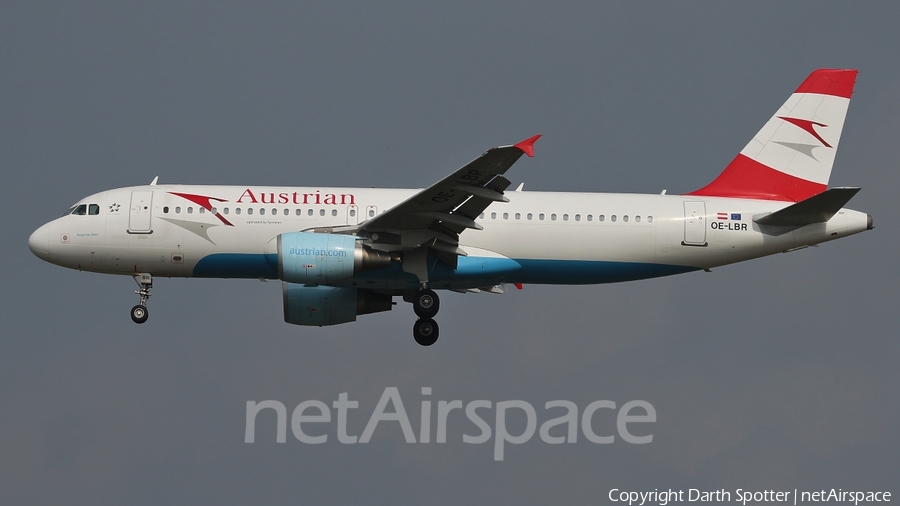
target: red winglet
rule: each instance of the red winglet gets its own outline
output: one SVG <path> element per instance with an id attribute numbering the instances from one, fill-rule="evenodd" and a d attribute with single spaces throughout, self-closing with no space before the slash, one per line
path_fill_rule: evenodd
<path id="1" fill-rule="evenodd" d="M 514 285 L 518 290 L 522 290 L 523 288 L 523 284 L 521 283 L 514 283 Z"/>
<path id="2" fill-rule="evenodd" d="M 534 143 L 541 137 L 541 133 L 513 145 L 517 148 L 521 150 L 530 157 L 534 157 Z"/>

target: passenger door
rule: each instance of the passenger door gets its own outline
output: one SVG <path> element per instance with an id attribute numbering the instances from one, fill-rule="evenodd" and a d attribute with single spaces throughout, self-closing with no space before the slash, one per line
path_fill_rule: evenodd
<path id="1" fill-rule="evenodd" d="M 684 239 L 682 244 L 688 246 L 707 246 L 706 237 L 706 213 L 705 202 L 701 201 L 684 201 Z"/>
<path id="2" fill-rule="evenodd" d="M 130 209 L 128 233 L 135 234 L 148 234 L 152 233 L 151 224 L 151 215 L 153 190 L 137 190 L 132 192 Z"/>

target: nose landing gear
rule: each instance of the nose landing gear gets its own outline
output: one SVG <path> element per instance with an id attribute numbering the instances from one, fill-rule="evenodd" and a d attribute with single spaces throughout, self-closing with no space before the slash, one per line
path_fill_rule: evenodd
<path id="1" fill-rule="evenodd" d="M 134 322 L 138 324 L 142 324 L 146 322 L 149 316 L 149 315 L 146 305 L 151 294 L 152 282 L 152 276 L 149 274 L 143 273 L 138 275 L 133 275 L 135 282 L 139 285 L 139 290 L 134 292 L 140 296 L 140 301 L 138 305 L 134 306 L 131 310 L 131 317 Z"/>
<path id="2" fill-rule="evenodd" d="M 413 329 L 413 335 L 416 342 L 422 346 L 431 346 L 437 341 L 439 334 L 439 327 L 433 318 L 439 312 L 440 302 L 438 295 L 432 290 L 427 288 L 423 288 L 406 300 L 412 303 L 414 311 L 419 318 L 414 324 Z"/>
<path id="3" fill-rule="evenodd" d="M 140 324 L 146 322 L 149 316 L 147 308 L 143 305 L 135 305 L 131 310 L 131 318 L 135 323 Z"/>

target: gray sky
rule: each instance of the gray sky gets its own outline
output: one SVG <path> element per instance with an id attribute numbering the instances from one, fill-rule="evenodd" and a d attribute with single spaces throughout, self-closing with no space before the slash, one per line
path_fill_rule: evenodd
<path id="1" fill-rule="evenodd" d="M 898 5 L 886 3 L 815 3 L 564 4 L 509 2 L 258 4 L 176 2 L 83 4 L 27 2 L 0 3 L 0 162 L 4 178 L 0 363 L 0 495 L 5 503 L 128 504 L 350 502 L 491 503 L 495 502 L 602 501 L 610 489 L 699 488 L 888 490 L 898 494 L 899 436 L 896 200 L 900 97 Z M 695 190 L 715 177 L 811 70 L 823 66 L 861 69 L 830 184 L 863 186 L 849 206 L 874 215 L 876 230 L 803 251 L 697 273 L 627 284 L 580 287 L 530 287 L 504 296 L 447 294 L 442 297 L 441 340 L 429 350 L 416 345 L 409 334 L 415 316 L 407 306 L 331 328 L 293 327 L 282 323 L 280 282 L 157 279 L 147 325 L 135 326 L 127 315 L 136 298 L 132 279 L 70 271 L 41 262 L 27 250 L 27 235 L 86 194 L 150 181 L 225 184 L 419 187 L 428 185 L 490 148 L 542 133 L 535 158 L 521 160 L 507 176 L 527 189 L 677 193 Z M 277 399 L 291 408 L 307 399 L 331 403 L 343 391 L 361 404 L 349 430 L 359 435 L 385 387 L 398 387 L 416 429 L 422 387 L 433 387 L 432 400 L 525 400 L 535 405 L 542 423 L 545 401 L 647 400 L 658 412 L 651 445 L 576 443 L 507 445 L 503 462 L 492 461 L 493 444 L 465 445 L 460 434 L 477 432 L 464 418 L 450 421 L 448 444 L 405 444 L 397 424 L 380 425 L 370 444 L 341 445 L 330 423 L 326 445 L 275 444 L 272 418 L 260 417 L 256 444 L 243 443 L 245 401 Z M 598 429 L 615 423 L 606 414 L 595 422 Z M 511 430 L 521 430 L 522 417 L 510 420 Z"/>

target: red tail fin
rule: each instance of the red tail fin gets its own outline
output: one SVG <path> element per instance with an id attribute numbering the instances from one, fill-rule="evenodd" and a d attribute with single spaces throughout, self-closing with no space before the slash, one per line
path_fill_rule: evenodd
<path id="1" fill-rule="evenodd" d="M 718 177 L 708 185 L 688 195 L 717 196 L 799 202 L 826 190 L 858 70 L 821 69 L 813 72 Z"/>

